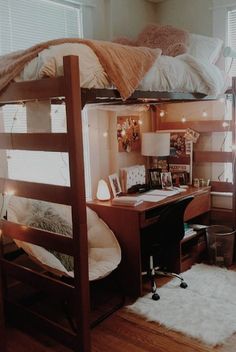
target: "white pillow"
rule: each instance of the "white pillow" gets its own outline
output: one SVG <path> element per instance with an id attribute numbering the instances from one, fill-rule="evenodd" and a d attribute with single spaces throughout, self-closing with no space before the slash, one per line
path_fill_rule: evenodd
<path id="1" fill-rule="evenodd" d="M 195 34 L 190 34 L 189 43 L 189 45 L 187 53 L 198 59 L 210 62 L 210 63 L 215 64 L 219 57 L 222 49 L 223 43 L 221 39 L 213 37 L 209 37 L 201 35 Z"/>
<path id="2" fill-rule="evenodd" d="M 88 243 L 88 248 L 89 256 L 88 260 L 89 266 L 89 281 L 100 279 L 106 276 L 110 273 L 117 267 L 121 260 L 121 250 L 118 242 L 114 234 L 108 226 L 98 216 L 94 211 L 87 207 Z M 60 276 L 62 275 L 73 276 L 73 272 L 68 272 L 61 262 L 54 255 L 44 248 L 33 244 L 17 240 L 14 242 L 20 247 L 24 249 L 32 259 L 45 268 L 55 274 Z M 8 207 L 8 220 L 22 224 L 26 224 L 26 220 L 31 216 L 33 204 L 38 201 L 13 196 L 10 201 Z M 45 203 L 45 207 L 51 206 L 55 211 L 58 214 L 68 222 L 71 223 L 71 214 L 70 207 L 62 205 L 42 202 L 40 202 L 41 204 Z"/>

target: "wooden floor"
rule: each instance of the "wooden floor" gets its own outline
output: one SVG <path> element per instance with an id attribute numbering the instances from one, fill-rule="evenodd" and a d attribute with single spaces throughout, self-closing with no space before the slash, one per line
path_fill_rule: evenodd
<path id="1" fill-rule="evenodd" d="M 170 331 L 161 326 L 156 323 L 147 322 L 142 318 L 126 311 L 123 307 L 97 326 L 91 331 L 92 341 L 92 351 L 95 352 L 169 352 L 236 352 L 236 334 L 229 338 L 224 345 L 213 348 L 201 343 L 194 339 L 189 338 L 180 333 Z M 7 352 L 69 352 L 70 350 L 36 331 L 33 337 L 13 328 L 7 327 Z M 162 285 L 167 279 L 162 279 Z"/>

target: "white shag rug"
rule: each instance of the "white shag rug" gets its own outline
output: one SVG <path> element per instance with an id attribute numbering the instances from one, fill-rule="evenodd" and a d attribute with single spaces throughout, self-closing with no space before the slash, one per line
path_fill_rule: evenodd
<path id="1" fill-rule="evenodd" d="M 179 288 L 180 280 L 174 279 L 157 290 L 161 298 L 159 301 L 153 301 L 150 294 L 140 298 L 133 304 L 126 308 L 146 318 L 147 320 L 157 322 L 169 329 L 177 331 L 189 336 L 197 339 L 209 345 L 215 346 L 221 344 L 236 331 L 236 272 L 222 268 L 201 264 L 196 264 L 189 270 L 183 273 L 183 277 L 189 287 L 185 289 Z"/>

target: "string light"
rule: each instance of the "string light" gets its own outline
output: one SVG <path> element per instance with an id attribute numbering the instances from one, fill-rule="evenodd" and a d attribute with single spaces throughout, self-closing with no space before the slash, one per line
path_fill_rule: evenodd
<path id="1" fill-rule="evenodd" d="M 63 162 L 63 165 L 61 165 L 59 171 L 61 176 L 62 176 L 64 183 L 65 186 L 68 185 L 68 176 L 66 172 L 67 171 L 69 167 L 68 164 L 68 160 L 63 157 L 66 156 L 62 151 L 60 154 L 62 162 Z"/>
<path id="2" fill-rule="evenodd" d="M 5 214 L 2 213 L 5 212 L 5 210 L 8 205 L 8 203 L 10 199 L 10 197 L 14 195 L 15 193 L 15 191 L 13 190 L 10 190 L 6 191 L 2 193 L 1 194 L 2 198 L 2 202 L 0 212 L 0 219 L 2 219 Z"/>
<path id="3" fill-rule="evenodd" d="M 223 122 L 222 125 L 223 128 L 225 128 L 229 127 L 229 123 L 225 122 Z"/>
<path id="4" fill-rule="evenodd" d="M 160 109 L 159 116 L 162 117 L 166 116 L 167 114 L 168 113 L 164 110 L 159 108 Z M 208 112 L 205 110 L 203 110 L 202 113 L 202 117 L 206 118 L 207 116 L 208 118 Z M 187 121 L 187 120 L 186 116 L 183 116 L 181 119 L 181 120 L 183 123 Z M 190 116 L 194 114 L 194 111 L 193 111 L 187 115 L 188 116 Z M 199 111 L 195 111 L 196 114 Z M 222 102 L 224 101 L 223 99 Z"/>
<path id="5" fill-rule="evenodd" d="M 160 112 L 160 117 L 164 117 L 165 116 L 165 112 L 166 111 L 162 110 Z"/>
<path id="6" fill-rule="evenodd" d="M 2 195 L 2 203 L 0 211 L 0 219 L 2 219 L 3 215 L 3 211 L 5 207 L 5 197 L 4 193 L 0 194 Z"/>
<path id="7" fill-rule="evenodd" d="M 14 190 L 9 190 L 5 192 L 2 194 L 5 196 L 12 196 L 16 193 L 15 192 Z"/>
<path id="8" fill-rule="evenodd" d="M 102 132 L 102 136 L 105 138 L 107 138 L 109 134 L 109 131 L 107 130 Z M 138 125 L 142 126 L 143 124 L 143 120 L 140 119 L 137 121 Z M 124 137 L 126 135 L 126 131 L 124 130 L 121 131 L 121 136 Z M 92 126 L 88 125 L 89 128 L 92 128 L 90 127 Z M 99 130 L 95 128 L 94 128 L 92 129 Z M 135 120 L 132 121 L 135 122 Z M 10 155 L 9 158 L 10 160 Z"/>

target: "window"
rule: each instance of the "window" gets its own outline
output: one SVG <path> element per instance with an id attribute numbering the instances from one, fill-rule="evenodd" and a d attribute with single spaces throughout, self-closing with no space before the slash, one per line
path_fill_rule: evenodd
<path id="1" fill-rule="evenodd" d="M 82 14 L 81 7 L 75 1 L 63 0 L 0 0 L 1 9 L 0 14 L 0 55 L 13 51 L 26 48 L 40 42 L 63 37 L 82 37 Z M 67 153 L 59 153 L 20 151 L 21 150 L 11 151 L 7 150 L 8 177 L 14 179 L 62 185 L 69 185 L 69 176 L 68 157 Z M 3 107 L 0 112 L 3 117 L 4 127 L 4 132 L 15 133 L 27 132 L 26 106 L 8 106 Z M 66 132 L 65 107 L 62 103 L 62 105 L 51 106 L 51 128 L 52 132 Z M 86 137 L 86 123 L 83 131 L 84 137 L 85 170 L 87 186 L 87 196 L 90 197 L 90 185 L 89 146 Z"/>
<path id="2" fill-rule="evenodd" d="M 227 46 L 229 46 L 236 50 L 236 8 L 232 9 L 232 8 L 227 10 L 226 23 L 226 40 Z M 227 58 L 226 61 L 226 71 L 230 77 L 236 76 L 236 60 L 231 58 Z M 232 182 L 233 171 L 232 168 L 232 164 L 228 163 L 229 164 L 225 164 L 224 177 L 225 175 L 224 180 L 227 181 Z M 226 101 L 226 114 L 225 119 L 226 119 L 230 120 L 232 116 L 232 98 L 230 95 Z M 225 141 L 225 151 L 232 151 L 232 133 L 227 132 L 226 134 Z"/>
<path id="3" fill-rule="evenodd" d="M 235 50 L 236 50 L 236 9 L 228 11 L 227 22 L 227 45 L 231 47 Z M 228 58 L 226 63 L 227 71 L 229 71 L 230 78 L 231 77 L 236 76 L 236 60 Z"/>
<path id="4" fill-rule="evenodd" d="M 38 182 L 68 186 L 70 185 L 69 170 L 69 162 L 67 153 L 47 152 L 38 152 L 14 150 L 8 150 L 7 153 L 8 177 L 12 179 L 17 179 L 27 181 Z M 23 105 L 7 105 L 2 107 L 2 113 L 4 125 L 4 131 L 10 133 L 23 133 L 27 131 L 26 107 Z M 88 119 L 86 107 L 83 111 L 82 116 L 84 154 L 86 193 L 86 198 L 91 200 L 91 183 L 90 160 L 90 154 L 88 134 Z M 55 133 L 62 133 L 66 131 L 65 104 L 59 105 L 51 105 L 51 130 Z"/>
<path id="5" fill-rule="evenodd" d="M 82 21 L 81 8 L 73 2 L 67 1 L 63 1 L 63 3 L 67 3 L 67 5 L 63 5 L 61 1 L 47 0 L 0 0 L 1 7 L 0 16 L 0 54 L 4 54 L 13 51 L 26 48 L 40 42 L 63 37 L 82 37 Z"/>
<path id="6" fill-rule="evenodd" d="M 30 181 L 62 185 L 69 185 L 69 178 L 68 157 L 67 153 L 43 152 L 39 152 L 15 150 L 7 150 L 8 178 Z M 22 105 L 7 105 L 2 107 L 2 113 L 4 124 L 4 131 L 10 133 L 23 133 L 27 131 L 26 107 Z M 51 105 L 51 119 L 52 125 L 51 129 L 53 133 L 65 132 L 66 128 L 65 121 L 65 105 Z"/>

